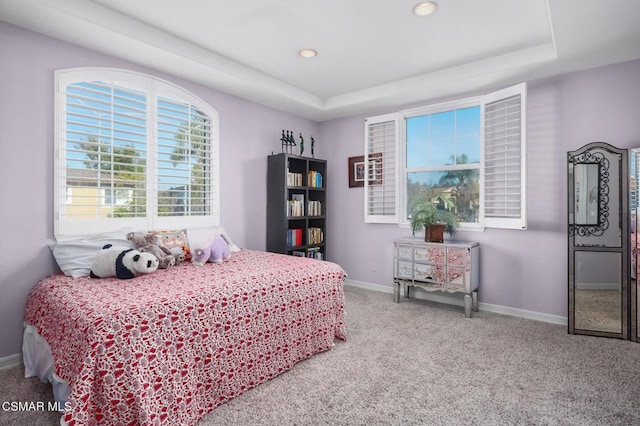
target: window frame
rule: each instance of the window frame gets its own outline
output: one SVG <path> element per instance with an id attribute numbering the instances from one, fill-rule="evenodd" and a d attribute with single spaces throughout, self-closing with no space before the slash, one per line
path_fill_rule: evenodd
<path id="1" fill-rule="evenodd" d="M 481 158 L 479 163 L 471 163 L 465 167 L 461 165 L 451 165 L 447 170 L 457 170 L 478 169 L 480 173 L 479 181 L 480 185 L 478 223 L 466 222 L 460 222 L 459 226 L 459 230 L 483 230 L 484 226 L 482 222 L 483 218 L 483 191 L 482 154 L 483 147 L 482 124 L 482 97 L 473 97 L 464 99 L 423 106 L 402 111 L 399 113 L 401 117 L 401 136 L 399 141 L 400 151 L 399 171 L 401 186 L 399 196 L 400 226 L 410 226 L 410 220 L 408 218 L 407 203 L 408 199 L 407 190 L 407 174 L 413 172 L 443 171 L 444 166 L 432 167 L 407 167 L 407 119 L 427 115 L 434 114 L 472 107 L 480 107 L 480 152 Z M 475 167 L 467 167 L 472 164 Z"/>
<path id="2" fill-rule="evenodd" d="M 56 70 L 54 74 L 54 234 L 55 238 L 79 235 L 88 235 L 128 228 L 144 230 L 181 229 L 188 227 L 220 226 L 219 117 L 217 110 L 200 98 L 189 91 L 175 84 L 151 75 L 123 69 L 95 67 L 82 67 Z M 67 87 L 73 83 L 99 81 L 143 92 L 146 97 L 147 125 L 146 156 L 146 217 L 77 219 L 65 217 L 67 194 L 67 148 L 66 101 Z M 159 216 L 157 210 L 158 189 L 157 168 L 157 150 L 158 138 L 157 103 L 159 98 L 166 98 L 194 106 L 211 120 L 210 149 L 210 189 L 208 193 L 208 202 L 209 214 L 198 216 Z"/>
<path id="3" fill-rule="evenodd" d="M 399 128 L 396 138 L 395 143 L 397 149 L 396 172 L 397 189 L 395 195 L 395 217 L 381 217 L 367 213 L 367 206 L 370 200 L 365 184 L 364 204 L 365 212 L 365 223 L 395 223 L 407 228 L 411 223 L 407 218 L 407 187 L 406 118 L 427 114 L 449 111 L 474 106 L 480 106 L 480 138 L 479 191 L 479 223 L 461 223 L 459 229 L 463 231 L 482 231 L 487 228 L 519 229 L 523 230 L 527 228 L 526 175 L 526 121 L 527 83 L 523 82 L 500 90 L 482 95 L 417 107 L 379 116 L 366 117 L 365 122 L 364 149 L 366 162 L 369 144 L 368 135 L 368 122 L 375 122 L 381 120 L 394 121 Z M 513 97 L 519 97 L 519 143 L 520 151 L 518 175 L 520 182 L 518 195 L 520 204 L 520 213 L 518 217 L 499 217 L 487 218 L 485 212 L 486 193 L 485 188 L 485 173 L 486 161 L 485 131 L 486 105 L 491 103 L 505 101 Z"/>

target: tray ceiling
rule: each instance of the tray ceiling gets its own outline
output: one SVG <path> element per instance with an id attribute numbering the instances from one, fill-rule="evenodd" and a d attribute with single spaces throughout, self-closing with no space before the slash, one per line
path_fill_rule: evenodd
<path id="1" fill-rule="evenodd" d="M 437 12 L 422 18 L 411 13 L 418 0 L 373 1 L 315 0 L 246 0 L 242 2 L 215 0 L 183 0 L 179 2 L 164 0 L 0 0 L 0 20 L 4 21 L 184 78 L 254 101 L 318 121 L 362 113 L 391 106 L 481 92 L 519 82 L 598 66 L 640 58 L 640 2 L 636 0 L 439 0 Z M 303 48 L 313 48 L 319 52 L 315 58 L 303 59 L 296 53 Z"/>

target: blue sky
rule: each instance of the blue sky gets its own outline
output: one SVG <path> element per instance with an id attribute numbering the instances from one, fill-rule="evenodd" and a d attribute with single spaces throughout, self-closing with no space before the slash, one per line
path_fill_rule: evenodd
<path id="1" fill-rule="evenodd" d="M 407 130 L 407 167 L 436 167 L 451 164 L 451 158 L 466 154 L 470 162 L 480 163 L 480 106 L 467 108 L 421 116 L 408 118 L 406 122 Z"/>

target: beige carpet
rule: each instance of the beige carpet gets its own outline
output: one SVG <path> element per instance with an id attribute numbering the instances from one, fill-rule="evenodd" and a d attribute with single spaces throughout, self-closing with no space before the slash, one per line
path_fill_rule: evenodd
<path id="1" fill-rule="evenodd" d="M 221 406 L 203 418 L 200 425 L 520 425 L 640 425 L 640 345 L 633 342 L 587 336 L 567 335 L 567 327 L 483 312 L 475 313 L 472 319 L 465 319 L 462 308 L 411 299 L 394 305 L 391 295 L 346 287 L 348 342 L 338 343 L 333 350 L 315 356 L 296 365 L 293 369 Z M 21 378 L 21 368 L 0 371 L 0 401 L 49 399 L 50 388 L 34 380 Z M 0 413 L 0 424 L 23 425 L 57 424 L 58 416 L 54 413 Z"/>

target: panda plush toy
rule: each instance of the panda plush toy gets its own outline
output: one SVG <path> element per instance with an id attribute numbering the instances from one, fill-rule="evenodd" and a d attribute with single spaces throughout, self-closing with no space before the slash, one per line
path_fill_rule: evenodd
<path id="1" fill-rule="evenodd" d="M 145 274 L 153 272 L 158 268 L 159 264 L 157 257 L 150 253 L 140 251 L 130 248 L 116 248 L 108 244 L 97 254 L 92 262 L 90 276 L 94 278 L 116 277 L 120 279 L 129 279 L 133 278 L 138 274 Z"/>

